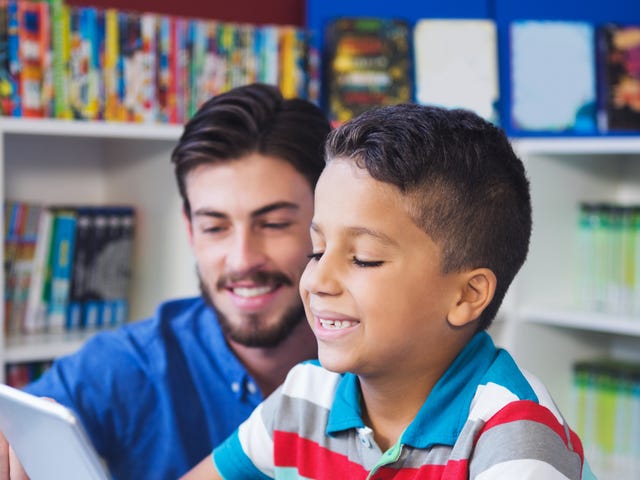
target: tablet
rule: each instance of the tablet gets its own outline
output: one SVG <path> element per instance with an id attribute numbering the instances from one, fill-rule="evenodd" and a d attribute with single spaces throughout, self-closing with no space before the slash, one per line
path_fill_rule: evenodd
<path id="1" fill-rule="evenodd" d="M 17 454 L 31 480 L 46 480 L 54 478 L 67 479 L 108 480 L 109 476 L 80 422 L 71 410 L 62 405 L 40 398 L 0 383 L 0 428 Z"/>

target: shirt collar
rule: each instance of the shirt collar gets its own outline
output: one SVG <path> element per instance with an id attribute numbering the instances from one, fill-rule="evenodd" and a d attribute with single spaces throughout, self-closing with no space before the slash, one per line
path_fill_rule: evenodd
<path id="1" fill-rule="evenodd" d="M 496 357 L 497 350 L 487 332 L 483 331 L 476 334 L 460 353 L 436 384 L 415 418 L 402 435 L 401 442 L 417 448 L 426 448 L 435 444 L 453 445 L 458 437 L 467 418 L 471 401 L 482 378 Z M 339 383 L 329 416 L 326 432 L 329 436 L 345 429 L 365 427 L 361 415 L 361 396 L 357 376 L 350 373 L 345 373 Z"/>
<path id="2" fill-rule="evenodd" d="M 255 381 L 250 375 L 231 349 L 227 342 L 215 313 L 203 300 L 201 305 L 200 328 L 203 340 L 208 343 L 207 349 L 210 351 L 215 363 L 222 373 L 223 377 L 236 398 L 240 400 L 248 396 L 253 396 L 260 401 L 262 396 Z"/>

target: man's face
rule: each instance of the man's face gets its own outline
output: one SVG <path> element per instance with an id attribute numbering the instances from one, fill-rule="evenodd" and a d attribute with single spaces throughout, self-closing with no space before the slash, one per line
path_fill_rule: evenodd
<path id="1" fill-rule="evenodd" d="M 220 323 L 231 340 L 247 346 L 272 347 L 288 336 L 292 328 L 305 318 L 298 291 L 299 279 L 306 265 L 311 248 L 309 227 L 313 213 L 313 192 L 307 180 L 288 163 L 282 160 L 253 153 L 240 159 L 228 161 L 217 165 L 202 165 L 190 172 L 186 179 L 187 194 L 191 208 L 191 216 L 187 221 L 192 247 L 196 257 L 202 293 L 219 315 Z"/>

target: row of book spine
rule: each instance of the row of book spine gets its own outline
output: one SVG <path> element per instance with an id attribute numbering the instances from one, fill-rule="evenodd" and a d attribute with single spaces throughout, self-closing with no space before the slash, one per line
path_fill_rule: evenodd
<path id="1" fill-rule="evenodd" d="M 609 360 L 590 360 L 576 363 L 573 368 L 573 406 L 571 410 L 573 417 L 571 424 L 581 438 L 585 453 L 596 476 L 601 480 L 616 479 L 633 479 L 640 478 L 640 364 Z"/>
<path id="2" fill-rule="evenodd" d="M 414 25 L 400 18 L 340 17 L 331 21 L 326 26 L 323 64 L 326 105 L 330 118 L 336 123 L 341 123 L 372 107 L 410 101 L 452 108 L 467 108 L 515 133 L 530 132 L 581 134 L 640 131 L 640 25 L 594 24 L 582 21 L 561 21 L 517 20 L 509 25 L 508 37 L 500 40 L 508 43 L 508 48 L 500 49 L 495 21 L 488 19 L 420 19 Z M 510 95 L 507 99 L 500 84 L 498 71 L 500 62 L 509 67 Z M 508 58 L 498 62 L 500 52 L 506 52 Z M 501 112 L 510 118 L 500 118 Z"/>
<path id="3" fill-rule="evenodd" d="M 309 37 L 306 30 L 292 26 L 259 26 L 151 13 L 66 5 L 62 1 L 0 0 L 0 113 L 7 116 L 139 122 L 184 123 L 208 98 L 237 86 L 258 81 L 279 86 L 285 97 L 299 97 L 317 101 L 317 80 L 309 72 Z"/>
<path id="4" fill-rule="evenodd" d="M 38 379 L 51 365 L 52 361 L 40 361 L 36 362 L 16 363 L 5 365 L 5 374 L 6 384 L 15 388 L 21 389 L 30 383 Z"/>
<path id="5" fill-rule="evenodd" d="M 640 205 L 626 205 L 602 202 L 598 203 L 584 202 L 580 204 L 577 229 L 577 306 L 582 309 L 622 315 L 635 319 L 640 313 Z"/>
<path id="6" fill-rule="evenodd" d="M 134 209 L 128 206 L 50 206 L 26 202 L 7 200 L 5 204 L 5 335 L 25 335 L 43 332 L 58 332 L 111 327 L 126 322 L 128 314 L 128 290 L 131 273 L 131 263 L 135 221 Z"/>

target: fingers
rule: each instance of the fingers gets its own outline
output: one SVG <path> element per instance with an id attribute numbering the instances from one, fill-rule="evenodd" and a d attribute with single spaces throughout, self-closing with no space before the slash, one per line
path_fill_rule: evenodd
<path id="1" fill-rule="evenodd" d="M 10 480 L 30 480 L 26 473 L 22 465 L 15 454 L 15 453 L 11 447 L 9 447 L 9 464 Z"/>
<path id="2" fill-rule="evenodd" d="M 9 451 L 9 444 L 4 436 L 0 431 L 0 480 L 10 480 Z"/>

